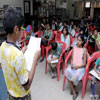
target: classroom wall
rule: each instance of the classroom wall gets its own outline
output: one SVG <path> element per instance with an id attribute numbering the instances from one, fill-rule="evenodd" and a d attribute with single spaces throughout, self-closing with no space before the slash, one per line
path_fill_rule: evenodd
<path id="1" fill-rule="evenodd" d="M 0 8 L 4 6 L 2 5 L 7 5 L 17 7 L 22 7 L 22 11 L 23 15 L 24 13 L 23 0 L 0 0 Z"/>

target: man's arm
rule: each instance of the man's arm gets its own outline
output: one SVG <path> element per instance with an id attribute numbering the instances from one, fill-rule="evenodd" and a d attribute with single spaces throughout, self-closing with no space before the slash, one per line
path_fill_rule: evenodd
<path id="1" fill-rule="evenodd" d="M 1 67 L 1 62 L 0 64 L 0 69 Z"/>

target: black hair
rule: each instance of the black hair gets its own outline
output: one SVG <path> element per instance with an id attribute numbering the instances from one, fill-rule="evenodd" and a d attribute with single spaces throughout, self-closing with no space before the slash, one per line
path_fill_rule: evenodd
<path id="1" fill-rule="evenodd" d="M 62 32 L 62 34 L 65 28 L 67 32 L 66 33 L 67 36 L 69 34 L 67 26 L 64 26 Z"/>
<path id="2" fill-rule="evenodd" d="M 8 7 L 10 8 L 7 8 L 4 15 L 3 22 L 4 29 L 7 34 L 12 34 L 13 32 L 14 27 L 17 25 L 19 29 L 20 29 L 20 28 L 24 23 L 24 18 L 20 11 L 13 7 Z"/>
<path id="3" fill-rule="evenodd" d="M 52 46 L 52 50 L 56 50 L 57 48 L 57 42 L 54 42 L 50 45 Z"/>
<path id="4" fill-rule="evenodd" d="M 84 42 L 85 44 L 84 39 L 84 35 L 83 34 L 79 34 L 77 37 L 77 38 L 80 37 L 83 42 L 82 46 L 84 46 Z"/>
<path id="5" fill-rule="evenodd" d="M 98 29 L 96 27 L 93 31 L 94 34 L 95 29 L 98 33 Z"/>

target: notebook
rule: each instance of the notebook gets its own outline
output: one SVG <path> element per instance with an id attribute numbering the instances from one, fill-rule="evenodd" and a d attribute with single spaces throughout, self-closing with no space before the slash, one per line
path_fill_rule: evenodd
<path id="1" fill-rule="evenodd" d="M 73 64 L 76 65 L 81 65 L 82 63 L 82 58 L 83 54 L 82 56 L 83 52 L 83 50 L 84 49 L 75 47 L 74 49 L 73 56 Z"/>
<path id="2" fill-rule="evenodd" d="M 100 80 L 100 78 L 96 72 L 94 70 L 94 69 L 89 72 L 89 73 L 94 76 L 99 80 Z"/>
<path id="3" fill-rule="evenodd" d="M 51 61 L 51 65 L 52 64 L 58 63 L 59 59 L 55 59 L 57 60 Z"/>
<path id="4" fill-rule="evenodd" d="M 34 56 L 37 50 L 40 50 L 41 38 L 39 38 L 31 37 L 29 41 L 29 43 L 27 47 L 28 48 L 24 54 L 24 56 L 26 60 L 27 70 L 30 71 L 32 66 Z"/>

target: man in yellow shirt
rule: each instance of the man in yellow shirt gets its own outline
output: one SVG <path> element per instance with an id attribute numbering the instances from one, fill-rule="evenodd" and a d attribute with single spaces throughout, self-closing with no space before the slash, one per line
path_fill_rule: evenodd
<path id="1" fill-rule="evenodd" d="M 28 72 L 26 68 L 26 62 L 24 57 L 24 53 L 26 49 L 25 47 L 22 51 L 21 51 L 19 47 L 15 43 L 21 39 L 21 35 L 23 31 L 22 28 L 24 20 L 23 20 L 24 18 L 20 12 L 16 9 L 11 7 L 9 7 L 6 11 L 5 13 L 3 22 L 5 31 L 7 34 L 7 39 L 6 41 L 2 43 L 0 50 L 0 60 L 4 75 L 8 91 L 9 100 L 31 100 L 30 88 L 34 75 L 37 63 L 38 60 L 40 55 L 40 51 L 37 51 L 33 60 L 33 62 L 31 70 L 28 74 Z"/>

